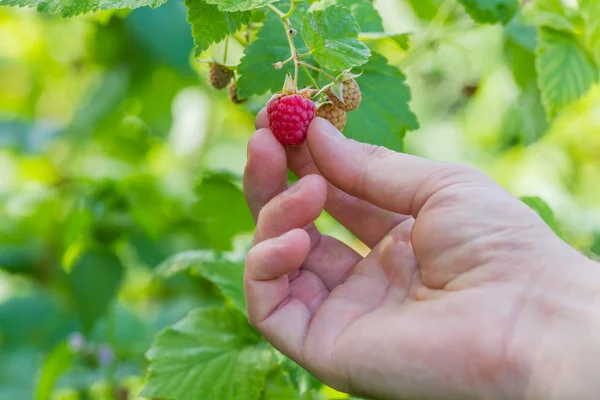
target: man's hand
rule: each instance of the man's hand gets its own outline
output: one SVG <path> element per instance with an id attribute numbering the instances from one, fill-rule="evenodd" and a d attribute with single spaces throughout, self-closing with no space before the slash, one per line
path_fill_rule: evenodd
<path id="1" fill-rule="evenodd" d="M 257 224 L 254 246 L 247 256 L 245 283 L 249 321 L 275 346 L 333 388 L 355 394 L 384 399 L 530 399 L 595 398 L 576 385 L 593 372 L 574 363 L 593 343 L 600 344 L 597 314 L 592 310 L 600 289 L 600 278 L 595 264 L 580 255 L 553 234 L 537 214 L 477 170 L 463 166 L 436 162 L 345 139 L 330 123 L 316 118 L 309 129 L 307 144 L 297 148 L 284 149 L 268 129 L 264 112 L 257 117 L 257 131 L 249 142 L 244 184 L 246 198 Z M 324 209 L 373 250 L 364 258 L 344 243 L 320 233 L 313 223 Z M 287 189 L 287 167 L 303 179 Z M 567 349 L 568 343 L 579 338 L 583 341 Z M 563 356 L 568 360 L 569 372 L 563 368 Z M 575 397 L 561 397 L 573 393 Z"/>

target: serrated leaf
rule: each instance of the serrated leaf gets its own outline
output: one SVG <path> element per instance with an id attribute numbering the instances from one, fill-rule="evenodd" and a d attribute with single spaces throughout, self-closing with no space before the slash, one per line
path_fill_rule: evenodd
<path id="1" fill-rule="evenodd" d="M 370 52 L 368 47 L 358 39 L 359 31 L 359 25 L 348 7 L 336 5 L 308 13 L 303 19 L 302 26 L 302 37 L 309 48 L 313 57 L 323 68 L 334 71 L 340 71 L 365 64 L 369 60 Z"/>
<path id="2" fill-rule="evenodd" d="M 387 59 L 378 53 L 374 53 L 369 62 L 364 67 L 364 72 L 357 80 L 361 90 L 363 99 L 359 108 L 347 114 L 348 122 L 344 132 L 346 136 L 359 141 L 384 146 L 397 151 L 403 151 L 403 139 L 407 130 L 413 130 L 419 127 L 416 117 L 411 110 L 409 105 L 410 97 L 410 91 L 405 82 L 405 75 L 396 68 L 387 64 Z"/>
<path id="3" fill-rule="evenodd" d="M 536 54 L 536 66 L 538 77 L 538 82 L 546 110 L 549 116 L 553 117 L 565 107 L 585 95 L 593 84 L 598 81 L 598 67 L 593 59 L 571 34 L 556 31 L 541 27 L 539 37 L 539 44 Z"/>
<path id="4" fill-rule="evenodd" d="M 228 12 L 232 12 L 247 11 L 259 8 L 272 3 L 279 1 L 280 0 L 206 0 L 206 2 L 213 5 L 217 5 L 219 10 Z"/>
<path id="5" fill-rule="evenodd" d="M 285 34 L 284 27 L 279 17 L 270 12 L 257 37 L 245 50 L 244 55 L 238 67 L 239 78 L 237 82 L 238 94 L 241 98 L 248 98 L 254 95 L 261 95 L 269 91 L 274 93 L 282 90 L 283 84 L 287 73 L 294 74 L 294 68 L 291 62 L 286 64 L 283 69 L 277 70 L 273 67 L 274 63 L 287 59 L 291 56 L 289 45 Z M 306 10 L 306 6 L 300 5 L 290 19 L 291 27 L 300 27 L 300 15 Z M 303 54 L 309 51 L 304 44 L 300 35 L 295 35 L 294 42 L 298 51 Z M 304 73 L 299 73 L 299 87 L 306 87 L 309 83 Z"/>
<path id="6" fill-rule="evenodd" d="M 233 34 L 239 30 L 243 24 L 248 23 L 251 15 L 249 12 L 228 12 L 220 10 L 215 4 L 209 4 L 201 0 L 185 0 L 185 4 L 188 9 L 187 14 L 187 18 L 192 27 L 192 35 L 194 39 L 195 49 L 195 55 L 198 56 L 211 45 L 220 41 L 229 35 Z"/>
<path id="7" fill-rule="evenodd" d="M 556 234 L 558 236 L 562 238 L 562 233 L 558 222 L 551 207 L 542 199 L 536 196 L 524 196 L 519 199 L 526 204 L 540 215 L 540 216 Z"/>
<path id="8" fill-rule="evenodd" d="M 459 0 L 473 20 L 479 23 L 508 23 L 519 9 L 519 0 Z"/>
<path id="9" fill-rule="evenodd" d="M 167 2 L 169 0 L 0 0 L 0 6 L 32 7 L 36 7 L 39 12 L 50 14 L 59 14 L 63 17 L 70 17 L 93 11 L 112 9 L 121 9 L 126 8 L 133 9 L 145 6 L 149 6 L 155 8 Z"/>
<path id="10" fill-rule="evenodd" d="M 358 24 L 361 32 L 383 32 L 384 30 L 382 20 L 372 1 L 366 0 L 321 0 L 311 4 L 310 11 L 321 10 L 333 5 L 344 5 L 350 9 Z"/>
<path id="11" fill-rule="evenodd" d="M 113 254 L 107 250 L 94 250 L 86 250 L 74 263 L 70 272 L 69 276 L 75 301 L 80 312 L 82 320 L 84 326 L 84 330 L 90 331 L 97 319 L 104 315 L 117 293 L 124 275 L 124 269 L 119 259 Z"/>
<path id="12" fill-rule="evenodd" d="M 226 254 L 218 254 L 213 251 L 207 250 L 197 250 L 195 251 L 187 251 L 176 254 L 164 261 L 157 269 L 157 274 L 167 277 L 182 271 L 190 271 L 213 283 L 225 297 L 231 301 L 241 312 L 246 313 L 246 307 L 243 284 L 244 266 L 242 261 L 235 260 L 234 257 L 230 257 Z"/>
<path id="13" fill-rule="evenodd" d="M 147 354 L 150 364 L 146 382 L 140 396 L 174 398 L 180 400 L 237 400 L 241 398 L 251 400 L 259 399 L 264 387 L 267 374 L 272 367 L 273 353 L 256 332 L 251 328 L 243 315 L 234 310 L 218 308 L 201 308 L 193 311 L 184 319 L 160 333 Z"/>
<path id="14" fill-rule="evenodd" d="M 579 4 L 580 8 L 580 12 L 584 20 L 585 26 L 585 42 L 588 49 L 595 57 L 597 62 L 600 62 L 600 2 L 596 0 L 580 0 Z"/>
<path id="15" fill-rule="evenodd" d="M 574 30 L 575 26 L 567 14 L 567 12 L 561 0 L 535 0 L 531 6 L 524 8 L 523 13 L 524 20 L 526 23 L 534 25 L 538 27 L 545 27 L 560 31 L 571 32 Z"/>

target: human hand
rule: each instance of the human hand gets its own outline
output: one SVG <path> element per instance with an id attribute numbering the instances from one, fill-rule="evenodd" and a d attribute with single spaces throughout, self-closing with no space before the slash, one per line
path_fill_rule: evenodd
<path id="1" fill-rule="evenodd" d="M 257 131 L 249 141 L 244 186 L 247 201 L 257 224 L 254 245 L 246 261 L 245 284 L 249 321 L 276 347 L 333 388 L 351 393 L 379 399 L 530 399 L 594 398 L 596 391 L 589 392 L 595 364 L 582 361 L 590 347 L 598 344 L 600 312 L 594 303 L 600 290 L 598 267 L 557 238 L 537 214 L 482 173 L 470 167 L 436 162 L 345 139 L 330 123 L 316 118 L 310 128 L 306 145 L 284 149 L 269 131 L 265 113 L 257 117 Z M 340 241 L 321 234 L 312 223 L 324 209 L 373 250 L 364 258 Z M 287 166 L 303 179 L 287 190 Z M 573 346 L 574 337 L 582 339 Z"/>

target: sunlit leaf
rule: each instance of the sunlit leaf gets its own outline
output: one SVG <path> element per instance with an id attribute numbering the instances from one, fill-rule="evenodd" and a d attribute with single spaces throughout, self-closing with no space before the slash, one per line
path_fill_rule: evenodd
<path id="1" fill-rule="evenodd" d="M 202 0 L 185 0 L 185 4 L 188 9 L 187 15 L 188 21 L 192 26 L 192 33 L 194 40 L 196 57 L 212 44 L 220 41 L 229 35 L 233 34 L 240 29 L 242 25 L 248 22 L 250 18 L 250 13 L 244 12 L 230 12 L 240 10 L 229 10 L 219 9 L 216 2 L 206 2 Z"/>
<path id="2" fill-rule="evenodd" d="M 358 39 L 360 27 L 348 7 L 337 5 L 328 7 L 322 10 L 317 10 L 310 12 L 303 18 L 302 27 L 302 37 L 309 48 L 314 59 L 325 69 L 336 71 L 340 71 L 365 64 L 368 60 L 370 55 L 370 49 Z"/>
<path id="3" fill-rule="evenodd" d="M 572 35 L 562 32 L 541 28 L 539 38 L 539 44 L 536 55 L 536 65 L 538 76 L 538 82 L 546 110 L 549 116 L 553 117 L 564 108 L 587 93 L 593 84 L 598 81 L 598 69 L 594 60 Z"/>
<path id="4" fill-rule="evenodd" d="M 545 201 L 538 197 L 532 196 L 525 196 L 520 198 L 521 200 L 539 214 L 540 216 L 556 234 L 560 237 L 562 237 L 560 226 L 555 216 L 553 211 L 550 207 Z"/>
<path id="5" fill-rule="evenodd" d="M 74 358 L 73 354 L 69 348 L 67 343 L 63 342 L 56 346 L 46 357 L 42 365 L 38 379 L 35 396 L 35 400 L 45 400 L 51 397 L 54 386 L 61 374 L 70 368 Z"/>
<path id="6" fill-rule="evenodd" d="M 256 9 L 265 6 L 265 5 L 279 1 L 280 0 L 206 0 L 207 3 L 217 5 L 220 11 L 224 11 L 231 12 L 246 11 Z"/>
<path id="7" fill-rule="evenodd" d="M 264 387 L 268 371 L 272 368 L 273 353 L 260 337 L 249 325 L 245 317 L 237 311 L 219 308 L 202 308 L 193 311 L 184 319 L 160 333 L 147 354 L 150 364 L 146 383 L 140 395 L 147 397 L 159 397 L 176 398 L 180 400 L 236 400 L 241 398 L 251 400 L 259 399 Z"/>
<path id="8" fill-rule="evenodd" d="M 478 23 L 498 23 L 496 22 L 507 23 L 519 9 L 519 0 L 459 0 L 469 15 Z"/>
<path id="9" fill-rule="evenodd" d="M 228 299 L 242 312 L 246 312 L 243 282 L 244 267 L 242 262 L 222 254 L 218 254 L 213 251 L 207 250 L 198 250 L 196 251 L 188 251 L 176 254 L 164 261 L 157 269 L 157 274 L 166 277 L 171 276 L 181 271 L 189 271 L 197 274 L 216 285 L 223 295 Z"/>
<path id="10" fill-rule="evenodd" d="M 108 9 L 117 9 L 128 8 L 132 9 L 144 6 L 157 7 L 167 2 L 169 0 L 0 0 L 0 6 L 35 7 L 41 12 L 51 14 L 59 14 L 64 17 L 70 17 L 89 12 Z"/>

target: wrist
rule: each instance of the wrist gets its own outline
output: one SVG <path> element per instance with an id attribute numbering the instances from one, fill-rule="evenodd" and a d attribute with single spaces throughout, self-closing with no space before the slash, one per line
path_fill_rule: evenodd
<path id="1" fill-rule="evenodd" d="M 554 259 L 535 279 L 523 302 L 523 312 L 515 325 L 513 349 L 518 356 L 518 367 L 522 377 L 523 397 L 529 400 L 596 399 L 600 388 L 600 265 L 578 253 L 570 253 Z"/>

